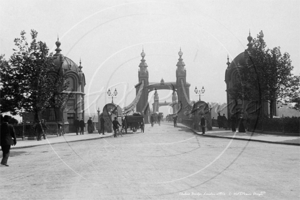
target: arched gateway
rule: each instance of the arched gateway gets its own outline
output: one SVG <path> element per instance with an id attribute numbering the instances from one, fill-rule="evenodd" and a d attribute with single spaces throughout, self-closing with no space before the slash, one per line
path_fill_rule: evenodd
<path id="1" fill-rule="evenodd" d="M 179 58 L 177 63 L 176 76 L 176 82 L 164 82 L 163 78 L 161 81 L 162 82 L 152 83 L 149 82 L 149 77 L 148 66 L 145 59 L 144 59 L 146 54 L 142 50 L 141 57 L 142 57 L 141 62 L 139 65 L 139 69 L 138 76 L 139 84 L 135 85 L 136 91 L 136 111 L 144 114 L 145 119 L 145 123 L 149 123 L 148 121 L 150 113 L 148 98 L 149 92 L 155 90 L 154 103 L 153 112 L 158 111 L 159 105 L 163 105 L 159 101 L 157 90 L 173 90 L 172 101 L 169 105 L 173 107 L 173 114 L 180 109 L 179 106 L 185 107 L 186 106 L 191 105 L 189 94 L 189 90 L 190 84 L 186 82 L 186 72 L 185 65 L 182 58 L 183 53 L 182 53 L 181 48 L 178 54 Z M 185 118 L 184 112 L 178 112 L 178 120 Z"/>

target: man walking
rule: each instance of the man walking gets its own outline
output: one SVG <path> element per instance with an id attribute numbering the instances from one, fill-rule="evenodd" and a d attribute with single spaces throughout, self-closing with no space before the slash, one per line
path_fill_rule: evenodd
<path id="1" fill-rule="evenodd" d="M 157 117 L 158 123 L 160 127 L 161 117 L 161 116 L 160 113 Z"/>
<path id="2" fill-rule="evenodd" d="M 101 116 L 100 119 L 100 130 L 99 135 L 102 131 L 103 136 L 104 135 L 105 129 L 104 127 L 105 121 L 103 116 Z"/>
<path id="3" fill-rule="evenodd" d="M 179 116 L 175 115 L 173 118 L 174 126 L 175 128 L 177 125 L 177 117 Z"/>
<path id="4" fill-rule="evenodd" d="M 9 121 L 9 116 L 7 116 L 7 115 L 3 117 L 1 127 L 1 148 L 3 153 L 3 157 L 0 164 L 8 167 L 9 166 L 7 163 L 9 157 L 11 145 L 16 145 L 17 141 L 16 140 L 16 135 L 13 126 L 8 123 Z M 1 117 L 2 119 L 2 116 Z"/>
<path id="5" fill-rule="evenodd" d="M 40 120 L 38 120 L 35 126 L 35 131 L 37 135 L 37 141 L 40 141 L 41 139 L 41 135 L 44 134 L 44 131 L 41 123 Z"/>
<path id="6" fill-rule="evenodd" d="M 84 135 L 84 130 L 85 124 L 83 119 L 81 119 L 79 123 L 80 129 L 80 134 Z"/>
<path id="7" fill-rule="evenodd" d="M 205 134 L 206 122 L 204 116 L 203 115 L 201 116 L 200 125 L 202 129 L 202 134 L 204 135 Z"/>
<path id="8" fill-rule="evenodd" d="M 74 126 L 76 133 L 76 135 L 78 135 L 79 129 L 79 122 L 78 117 L 77 117 L 74 122 Z"/>
<path id="9" fill-rule="evenodd" d="M 117 117 L 115 117 L 112 123 L 113 123 L 114 137 L 117 137 L 117 130 L 120 128 L 118 127 L 122 125 L 118 122 Z"/>
<path id="10" fill-rule="evenodd" d="M 46 138 L 46 131 L 48 128 L 45 123 L 45 121 L 43 118 L 41 121 L 41 126 L 42 124 L 43 131 L 42 135 L 45 140 Z"/>

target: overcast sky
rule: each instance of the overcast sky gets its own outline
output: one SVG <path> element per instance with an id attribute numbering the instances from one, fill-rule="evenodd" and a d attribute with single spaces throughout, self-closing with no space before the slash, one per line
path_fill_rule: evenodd
<path id="1" fill-rule="evenodd" d="M 143 48 L 145 50 L 150 82 L 159 82 L 162 78 L 167 82 L 176 81 L 176 64 L 178 60 L 178 50 L 182 49 L 187 75 L 187 81 L 191 84 L 189 97 L 193 100 L 200 98 L 194 94 L 195 85 L 199 88 L 204 86 L 206 90 L 202 99 L 209 102 L 226 103 L 226 85 L 224 81 L 227 58 L 229 54 L 230 61 L 247 47 L 247 38 L 250 29 L 253 38 L 263 29 L 266 42 L 269 48 L 280 46 L 282 52 L 288 52 L 291 56 L 295 74 L 300 74 L 300 25 L 300 1 L 296 0 L 253 0 L 249 1 L 233 0 L 206 1 L 200 0 L 100 0 L 96 1 L 80 0 L 67 1 L 57 0 L 0 0 L 0 54 L 5 54 L 7 59 L 11 55 L 14 44 L 13 40 L 20 35 L 21 30 L 25 30 L 28 34 L 32 28 L 38 31 L 38 39 L 45 42 L 53 52 L 58 35 L 61 42 L 61 53 L 78 63 L 81 58 L 87 84 L 85 88 L 87 113 L 94 113 L 99 106 L 101 110 L 106 103 L 111 101 L 106 94 L 107 88 L 118 89 L 119 95 L 113 100 L 122 107 L 129 104 L 135 96 L 134 85 L 138 84 L 138 67 L 141 58 L 140 54 Z M 169 91 L 159 91 L 160 101 L 171 101 L 171 96 Z M 162 111 L 166 112 L 168 108 L 164 107 Z"/>

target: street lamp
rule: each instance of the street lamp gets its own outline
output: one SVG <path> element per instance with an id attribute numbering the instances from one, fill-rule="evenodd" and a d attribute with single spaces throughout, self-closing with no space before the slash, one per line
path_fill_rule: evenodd
<path id="1" fill-rule="evenodd" d="M 204 85 L 201 90 L 199 88 L 198 90 L 196 86 L 194 92 L 197 94 L 195 95 L 199 95 L 199 101 L 201 101 L 201 95 L 205 93 L 205 92 Z"/>
<path id="2" fill-rule="evenodd" d="M 112 97 L 112 104 L 113 102 L 113 98 L 117 96 L 118 93 L 116 89 L 115 89 L 113 93 L 110 91 L 110 88 L 107 92 L 108 96 L 111 97 Z"/>

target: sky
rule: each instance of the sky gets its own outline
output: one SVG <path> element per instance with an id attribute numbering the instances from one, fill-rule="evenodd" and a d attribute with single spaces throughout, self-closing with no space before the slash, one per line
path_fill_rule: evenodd
<path id="1" fill-rule="evenodd" d="M 123 107 L 131 103 L 135 96 L 135 86 L 138 82 L 138 73 L 142 49 L 146 54 L 145 60 L 148 65 L 149 77 L 149 82 L 159 82 L 162 78 L 166 82 L 176 82 L 176 65 L 179 57 L 178 53 L 181 47 L 187 73 L 187 82 L 191 84 L 190 89 L 190 100 L 196 100 L 200 97 L 194 93 L 195 86 L 201 89 L 204 85 L 205 92 L 201 97 L 204 101 L 226 103 L 226 92 L 225 75 L 227 56 L 232 60 L 247 48 L 249 30 L 254 38 L 262 29 L 268 48 L 280 46 L 282 52 L 288 52 L 291 57 L 294 74 L 300 75 L 300 25 L 300 0 L 254 0 L 250 1 L 234 0 L 148 0 L 35 0 L 0 0 L 0 54 L 5 54 L 6 60 L 13 53 L 14 39 L 20 36 L 20 31 L 25 30 L 29 34 L 31 29 L 38 31 L 38 39 L 47 43 L 50 50 L 54 52 L 57 36 L 61 42 L 61 53 L 77 63 L 81 60 L 86 79 L 85 91 L 86 95 L 86 113 L 95 113 L 98 108 L 102 109 L 105 104 L 112 101 L 106 94 L 108 89 L 117 89 L 118 94 L 113 101 Z M 158 91 L 160 101 L 171 101 L 171 91 Z M 171 110 L 167 107 L 163 107 L 159 110 L 167 114 Z M 152 92 L 148 101 L 152 102 Z"/>

